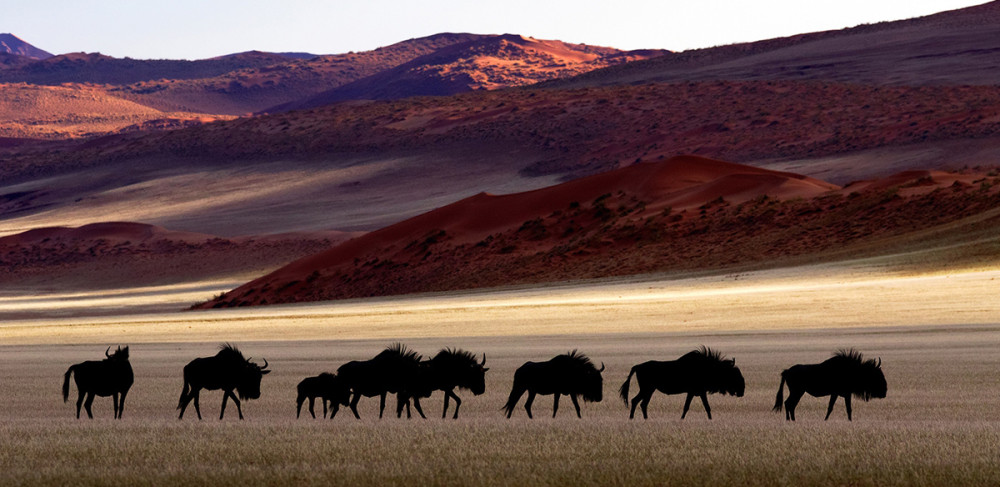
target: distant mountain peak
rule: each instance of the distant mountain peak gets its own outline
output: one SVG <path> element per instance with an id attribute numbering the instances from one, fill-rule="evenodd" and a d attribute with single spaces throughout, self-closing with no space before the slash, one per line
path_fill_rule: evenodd
<path id="1" fill-rule="evenodd" d="M 5 53 L 27 57 L 27 58 L 40 60 L 54 57 L 51 53 L 42 50 L 24 41 L 15 35 L 8 33 L 0 33 L 0 53 Z"/>

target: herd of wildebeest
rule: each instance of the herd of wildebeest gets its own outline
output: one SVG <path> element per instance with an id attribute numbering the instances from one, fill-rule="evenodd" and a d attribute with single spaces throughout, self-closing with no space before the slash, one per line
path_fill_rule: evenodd
<path id="1" fill-rule="evenodd" d="M 314 400 L 320 398 L 324 416 L 334 417 L 341 406 L 349 406 L 355 417 L 360 419 L 356 406 L 362 397 L 380 397 L 379 418 L 383 415 L 387 394 L 396 394 L 397 416 L 401 417 L 404 408 L 410 418 L 410 403 L 425 418 L 419 401 L 439 390 L 444 392 L 443 419 L 447 416 L 450 399 L 455 401 L 453 416 L 457 420 L 461 400 L 454 389 L 466 389 L 477 395 L 485 393 L 486 355 L 480 361 L 475 354 L 459 349 L 444 349 L 428 360 L 398 342 L 367 361 L 350 361 L 339 367 L 336 374 L 326 373 L 303 379 L 297 386 L 297 418 L 305 401 L 309 399 L 309 412 L 315 419 Z M 685 418 L 694 397 L 700 397 L 709 420 L 711 416 L 707 395 L 713 392 L 743 397 L 746 383 L 735 361 L 710 348 L 702 347 L 671 361 L 648 361 L 634 366 L 619 389 L 620 397 L 628 406 L 630 385 L 634 374 L 639 390 L 631 400 L 630 419 L 634 417 L 637 406 L 641 406 L 643 417 L 648 418 L 647 407 L 654 392 L 687 394 L 681 418 Z M 773 411 L 780 412 L 784 404 L 786 420 L 795 421 L 795 407 L 805 392 L 816 397 L 830 396 L 826 419 L 830 416 L 838 397 L 843 397 L 850 421 L 852 396 L 866 400 L 886 397 L 887 387 L 880 360 L 864 359 L 861 353 L 852 349 L 838 351 L 830 358 L 818 364 L 799 364 L 782 371 Z M 581 414 L 578 397 L 587 402 L 601 402 L 603 395 L 603 362 L 598 369 L 587 356 L 575 350 L 543 362 L 526 362 L 515 371 L 512 388 L 503 410 L 509 419 L 521 397 L 527 393 L 524 407 L 530 419 L 535 395 L 554 395 L 553 417 L 557 414 L 560 396 L 568 395 L 579 418 Z M 231 397 L 242 420 L 241 400 L 259 398 L 262 377 L 270 372 L 267 361 L 260 365 L 247 358 L 234 346 L 225 343 L 216 355 L 194 359 L 183 368 L 183 387 L 177 408 L 181 419 L 192 400 L 200 420 L 200 390 L 223 390 L 220 420 L 224 417 L 227 402 Z M 105 360 L 82 362 L 69 367 L 63 381 L 63 401 L 69 400 L 71 374 L 79 390 L 75 416 L 79 417 L 82 405 L 91 419 L 94 396 L 113 397 L 115 419 L 121 419 L 126 397 L 134 379 L 127 346 L 112 354 L 108 347 Z M 783 399 L 785 384 L 789 389 L 788 399 Z"/>

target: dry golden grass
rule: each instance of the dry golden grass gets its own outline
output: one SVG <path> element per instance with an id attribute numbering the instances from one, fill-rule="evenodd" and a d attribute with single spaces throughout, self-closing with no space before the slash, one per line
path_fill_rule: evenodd
<path id="1" fill-rule="evenodd" d="M 323 484 L 646 485 L 988 485 L 1000 482 L 995 460 L 1000 452 L 1000 422 L 992 405 L 998 397 L 994 371 L 1000 360 L 1000 326 L 936 326 L 883 329 L 694 332 L 410 339 L 406 342 L 427 355 L 444 346 L 460 346 L 488 356 L 487 393 L 477 397 L 465 392 L 460 420 L 440 420 L 440 393 L 423 403 L 429 420 L 377 419 L 377 399 L 363 399 L 360 422 L 344 410 L 333 420 L 294 419 L 294 388 L 299 379 L 378 352 L 388 340 L 360 340 L 249 342 L 233 333 L 247 355 L 267 358 L 275 372 L 264 379 L 262 399 L 245 403 L 246 422 L 237 421 L 231 406 L 225 421 L 217 420 L 220 393 L 203 393 L 204 421 L 175 419 L 181 367 L 191 358 L 214 353 L 217 343 L 156 343 L 132 345 L 131 355 L 137 378 L 121 422 L 112 422 L 109 399 L 96 401 L 96 420 L 73 420 L 73 405 L 62 403 L 57 387 L 68 364 L 101 356 L 102 346 L 29 345 L 0 347 L 0 438 L 0 481 L 6 483 L 117 485 L 212 484 L 229 485 Z M 679 420 L 682 396 L 654 395 L 649 420 L 627 420 L 627 409 L 615 394 L 630 366 L 643 360 L 675 357 L 703 343 L 736 358 L 748 382 L 745 397 L 711 396 L 714 420 L 708 421 L 697 403 L 686 420 Z M 887 399 L 855 403 L 855 422 L 847 423 L 841 403 L 828 423 L 822 421 L 826 400 L 805 397 L 794 425 L 771 411 L 780 370 L 794 363 L 820 361 L 842 346 L 856 346 L 869 355 L 881 357 L 890 388 Z M 520 406 L 509 421 L 501 413 L 514 369 L 526 360 L 544 359 L 575 347 L 606 364 L 604 402 L 583 404 L 583 420 L 576 419 L 567 400 L 555 419 L 551 419 L 551 397 L 540 397 L 535 403 L 536 420 L 528 420 Z"/>

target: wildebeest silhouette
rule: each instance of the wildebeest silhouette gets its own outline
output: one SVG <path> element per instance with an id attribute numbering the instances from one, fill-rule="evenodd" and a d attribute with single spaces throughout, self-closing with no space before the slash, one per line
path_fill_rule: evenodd
<path id="1" fill-rule="evenodd" d="M 270 372 L 266 358 L 263 366 L 258 365 L 245 357 L 234 345 L 224 344 L 215 356 L 196 358 L 186 365 L 183 370 L 184 383 L 178 406 L 180 413 L 178 419 L 182 419 L 187 406 L 193 398 L 198 419 L 201 419 L 199 399 L 201 389 L 214 390 L 223 390 L 223 398 L 219 420 L 223 419 L 227 401 L 230 397 L 236 405 L 240 420 L 244 419 L 241 408 L 241 399 L 256 399 L 260 397 L 260 385 L 262 377 Z M 239 397 L 232 392 L 238 391 Z"/>
<path id="2" fill-rule="evenodd" d="M 78 399 L 76 405 L 76 418 L 80 418 L 81 404 L 85 407 L 88 417 L 93 418 L 91 407 L 95 396 L 107 397 L 112 395 L 115 419 L 121 419 L 126 397 L 134 381 L 134 375 L 129 360 L 129 347 L 118 347 L 114 355 L 109 354 L 110 345 L 105 353 L 106 359 L 98 361 L 87 361 L 70 366 L 65 375 L 62 389 L 64 402 L 68 401 L 70 386 L 69 382 L 71 374 L 75 374 L 74 378 L 78 389 Z"/>
<path id="3" fill-rule="evenodd" d="M 881 360 L 864 359 L 861 353 L 852 348 L 848 350 L 839 350 L 834 356 L 819 364 L 800 364 L 792 366 L 781 373 L 781 380 L 773 411 L 781 412 L 784 384 L 788 383 L 789 395 L 784 404 L 786 412 L 786 420 L 795 421 L 795 408 L 805 392 L 815 397 L 831 396 L 825 420 L 829 418 L 838 396 L 844 397 L 848 420 L 852 420 L 851 396 L 859 397 L 865 401 L 875 398 L 886 398 L 887 384 L 881 368 Z"/>
<path id="4" fill-rule="evenodd" d="M 348 406 L 350 398 L 350 390 L 344 382 L 334 374 L 324 372 L 317 376 L 304 378 L 297 386 L 298 395 L 296 400 L 297 406 L 297 418 L 299 417 L 303 403 L 307 397 L 309 401 L 309 412 L 314 419 L 314 400 L 319 396 L 323 405 L 323 419 L 327 414 L 327 401 L 331 403 L 332 409 L 330 419 L 334 418 L 341 405 Z"/>
<path id="5" fill-rule="evenodd" d="M 362 396 L 369 397 L 380 396 L 380 405 L 379 418 L 382 418 L 385 406 L 385 401 L 387 393 L 398 393 L 414 381 L 422 357 L 401 343 L 397 343 L 388 347 L 373 358 L 365 361 L 353 361 L 345 363 L 338 369 L 337 374 L 351 390 L 353 395 L 349 405 L 355 417 L 360 419 L 357 409 L 357 404 Z"/>
<path id="6" fill-rule="evenodd" d="M 516 370 L 510 395 L 505 407 L 507 418 L 511 417 L 514 408 L 522 395 L 527 391 L 528 395 L 524 406 L 529 418 L 532 418 L 531 406 L 537 394 L 547 395 L 554 394 L 553 418 L 557 413 L 560 395 L 569 395 L 579 419 L 581 415 L 577 396 L 582 396 L 586 402 L 601 402 L 603 393 L 603 380 L 601 374 L 604 370 L 604 363 L 598 370 L 588 357 L 574 350 L 569 353 L 557 356 L 547 362 L 527 362 Z"/>
<path id="7" fill-rule="evenodd" d="M 707 396 L 708 393 L 721 393 L 742 397 L 745 390 L 745 382 L 740 370 L 735 364 L 735 359 L 725 359 L 720 352 L 704 347 L 687 353 L 675 361 L 648 361 L 634 366 L 619 390 L 622 400 L 628 405 L 629 384 L 634 373 L 640 390 L 631 402 L 630 419 L 634 418 L 637 405 L 641 405 L 643 417 L 648 419 L 647 407 L 654 392 L 658 390 L 666 394 L 687 394 L 681 418 L 685 418 L 693 398 L 697 396 L 701 398 L 708 420 L 712 418 Z"/>
<path id="8" fill-rule="evenodd" d="M 454 399 L 455 407 L 453 419 L 457 420 L 461 401 L 454 391 L 456 387 L 469 390 L 476 396 L 485 393 L 485 372 L 490 369 L 485 367 L 486 357 L 484 353 L 481 363 L 471 352 L 460 349 L 444 348 L 432 358 L 421 363 L 413 382 L 397 394 L 397 416 L 401 416 L 401 409 L 405 404 L 409 418 L 409 398 L 413 399 L 414 405 L 421 417 L 425 417 L 420 406 L 419 400 L 430 396 L 433 391 L 438 390 L 444 391 L 444 403 L 442 418 L 446 418 L 450 399 Z"/>

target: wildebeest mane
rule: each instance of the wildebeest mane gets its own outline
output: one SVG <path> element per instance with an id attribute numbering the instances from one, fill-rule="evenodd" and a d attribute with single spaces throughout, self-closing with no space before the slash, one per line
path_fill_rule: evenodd
<path id="1" fill-rule="evenodd" d="M 417 363 L 421 361 L 422 357 L 419 353 L 408 348 L 405 344 L 397 342 L 391 345 L 377 355 L 376 355 L 375 359 L 383 359 L 390 358 Z"/>
<path id="2" fill-rule="evenodd" d="M 589 357 L 582 353 L 578 352 L 578 348 L 554 358 L 552 362 L 567 362 L 575 366 L 589 368 L 596 370 L 598 370 Z"/>
<path id="3" fill-rule="evenodd" d="M 460 349 L 445 348 L 438 352 L 430 361 L 445 364 L 463 365 L 474 364 L 480 363 L 473 353 Z"/>
<path id="4" fill-rule="evenodd" d="M 239 349 L 235 346 L 226 342 L 225 344 L 221 345 L 220 350 L 216 355 L 216 357 L 229 360 L 235 361 L 246 362 L 247 360 Z"/>
<path id="5" fill-rule="evenodd" d="M 839 359 L 860 366 L 877 366 L 875 359 L 864 359 L 862 353 L 853 348 L 849 349 L 841 349 L 836 352 L 832 358 L 833 359 Z"/>
<path id="6" fill-rule="evenodd" d="M 726 359 L 721 352 L 714 350 L 709 347 L 703 345 L 698 349 L 694 350 L 680 357 L 680 360 L 689 359 L 699 359 L 724 364 L 734 365 L 734 361 Z"/>

